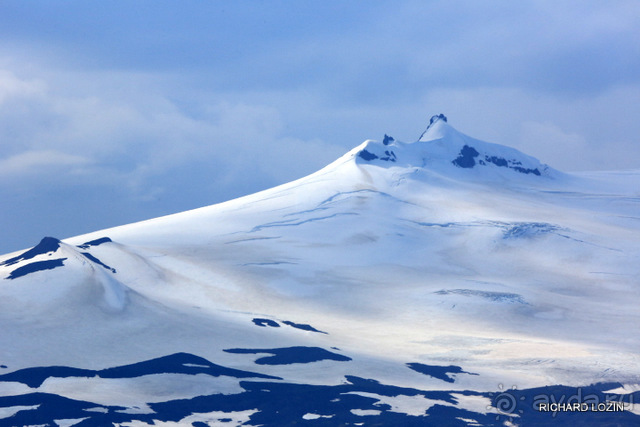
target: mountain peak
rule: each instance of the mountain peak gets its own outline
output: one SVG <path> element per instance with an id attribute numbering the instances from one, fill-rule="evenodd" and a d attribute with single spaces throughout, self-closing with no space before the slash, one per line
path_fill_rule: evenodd
<path id="1" fill-rule="evenodd" d="M 444 114 L 440 113 L 441 114 L 433 115 L 430 119 L 430 120 L 429 124 L 425 130 L 425 132 L 436 123 L 440 121 L 447 123 L 448 121 L 447 117 Z"/>
<path id="2" fill-rule="evenodd" d="M 431 117 L 428 126 L 417 141 L 413 143 L 403 143 L 386 134 L 382 143 L 370 140 L 361 145 L 356 152 L 356 162 L 363 164 L 374 164 L 378 166 L 420 167 L 441 171 L 460 169 L 472 169 L 485 171 L 488 177 L 497 174 L 501 176 L 506 173 L 504 177 L 511 176 L 514 171 L 518 175 L 549 176 L 555 175 L 553 170 L 536 159 L 510 147 L 482 141 L 468 136 L 458 131 L 448 123 L 447 118 L 443 113 Z"/>
<path id="3" fill-rule="evenodd" d="M 430 118 L 429 124 L 427 127 L 418 139 L 418 141 L 425 142 L 443 138 L 449 133 L 453 131 L 456 132 L 454 128 L 449 125 L 447 118 L 444 114 L 440 114 L 434 115 Z"/>

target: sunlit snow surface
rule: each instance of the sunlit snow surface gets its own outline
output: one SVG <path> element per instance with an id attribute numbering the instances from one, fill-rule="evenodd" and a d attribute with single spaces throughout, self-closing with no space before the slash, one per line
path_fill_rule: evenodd
<path id="1" fill-rule="evenodd" d="M 406 144 L 385 136 L 383 142 L 367 141 L 317 173 L 279 187 L 217 205 L 64 240 L 47 238 L 30 250 L 0 257 L 0 425 L 170 425 L 421 425 L 630 425 L 640 423 L 640 337 L 636 330 L 640 320 L 640 171 L 563 174 L 511 148 L 474 140 L 437 118 L 417 143 Z M 609 401 L 622 404 L 617 412 L 539 412 L 539 403 L 600 404 Z"/>

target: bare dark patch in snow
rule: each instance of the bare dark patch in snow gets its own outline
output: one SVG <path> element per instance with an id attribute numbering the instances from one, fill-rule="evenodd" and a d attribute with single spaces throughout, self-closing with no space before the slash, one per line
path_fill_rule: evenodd
<path id="1" fill-rule="evenodd" d="M 112 272 L 112 273 L 116 273 L 116 269 L 109 266 L 105 264 L 97 258 L 89 253 L 87 252 L 82 252 L 83 257 L 84 256 L 91 261 L 99 265 Z"/>
<path id="2" fill-rule="evenodd" d="M 187 353 L 177 353 L 171 355 L 133 364 L 100 370 L 91 370 L 59 366 L 37 367 L 23 369 L 6 374 L 0 376 L 0 382 L 20 382 L 32 388 L 39 387 L 48 378 L 90 377 L 111 378 L 134 378 L 148 375 L 167 374 L 165 373 L 190 375 L 205 374 L 216 377 L 223 376 L 238 378 L 255 378 L 276 379 L 280 378 L 263 374 L 229 368 L 214 364 L 203 358 Z"/>
<path id="3" fill-rule="evenodd" d="M 9 259 L 1 263 L 0 265 L 9 266 L 25 260 L 31 259 L 38 255 L 56 252 L 60 246 L 60 240 L 52 237 L 44 237 L 36 246 L 15 257 Z"/>
<path id="4" fill-rule="evenodd" d="M 98 246 L 102 244 L 112 242 L 112 240 L 108 237 L 104 237 L 97 239 L 83 243 L 82 245 L 78 245 L 79 248 L 83 249 L 87 249 L 92 246 Z"/>
<path id="5" fill-rule="evenodd" d="M 308 324 L 303 324 L 295 323 L 291 321 L 286 321 L 286 320 L 282 322 L 282 323 L 301 330 L 319 333 L 326 334 L 328 333 L 326 332 L 320 331 Z"/>
<path id="6" fill-rule="evenodd" d="M 59 259 L 40 261 L 33 262 L 15 269 L 10 274 L 6 279 L 14 279 L 25 276 L 32 273 L 45 270 L 51 270 L 64 265 L 62 262 L 68 258 L 61 258 Z"/>
<path id="7" fill-rule="evenodd" d="M 428 365 L 420 363 L 407 363 L 407 366 L 411 369 L 417 372 L 440 379 L 444 381 L 452 383 L 455 382 L 455 378 L 448 374 L 460 374 L 479 375 L 477 374 L 463 371 L 461 367 L 453 365 L 446 366 L 432 365 Z"/>
<path id="8" fill-rule="evenodd" d="M 280 327 L 280 325 L 275 321 L 270 319 L 262 318 L 255 318 L 251 321 L 256 325 L 262 327 Z"/>
<path id="9" fill-rule="evenodd" d="M 265 365 L 283 365 L 304 363 L 308 363 L 325 360 L 342 361 L 349 361 L 353 359 L 318 347 L 295 346 L 291 347 L 267 349 L 245 349 L 241 348 L 229 349 L 224 349 L 225 352 L 237 354 L 271 354 L 271 356 L 261 357 L 255 361 L 256 364 Z"/>

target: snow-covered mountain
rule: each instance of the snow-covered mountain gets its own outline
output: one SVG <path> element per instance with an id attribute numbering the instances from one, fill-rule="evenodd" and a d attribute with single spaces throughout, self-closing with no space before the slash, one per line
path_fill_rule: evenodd
<path id="1" fill-rule="evenodd" d="M 216 205 L 67 239 L 45 238 L 32 249 L 0 258 L 0 425 L 195 425 L 465 425 L 632 424 L 640 420 L 640 361 L 640 310 L 640 171 L 564 174 L 514 149 L 473 139 L 455 130 L 441 114 L 434 117 L 418 141 L 406 144 L 386 135 L 379 141 L 368 140 L 316 173 L 278 187 Z M 555 412 L 544 403 L 581 404 L 569 412 Z M 616 412 L 605 412 L 606 401 L 614 401 Z"/>

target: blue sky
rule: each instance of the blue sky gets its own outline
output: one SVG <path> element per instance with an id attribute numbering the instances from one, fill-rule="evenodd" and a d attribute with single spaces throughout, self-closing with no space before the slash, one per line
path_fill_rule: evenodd
<path id="1" fill-rule="evenodd" d="M 132 1 L 1 1 L 0 6 L 0 213 L 0 254 L 32 246 L 45 235 L 61 238 L 220 202 L 295 179 L 319 169 L 365 139 L 381 139 L 385 132 L 403 141 L 416 140 L 432 114 L 445 113 L 455 128 L 476 138 L 512 146 L 564 171 L 640 168 L 640 3 L 633 1 L 451 1 Z"/>

